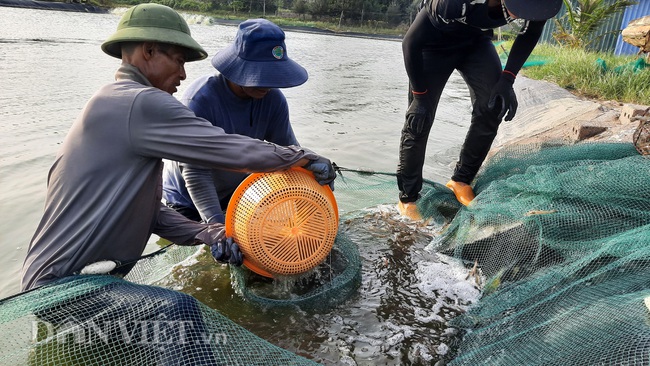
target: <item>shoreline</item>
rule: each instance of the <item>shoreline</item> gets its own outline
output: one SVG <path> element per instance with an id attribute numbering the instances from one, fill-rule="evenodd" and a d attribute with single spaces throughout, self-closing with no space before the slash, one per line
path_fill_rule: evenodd
<path id="1" fill-rule="evenodd" d="M 109 9 L 79 2 L 69 2 L 71 3 L 63 2 L 48 1 L 30 0 L 0 0 L 0 6 L 22 8 L 37 9 L 48 10 L 67 11 L 76 12 L 99 13 L 108 13 Z"/>
<path id="2" fill-rule="evenodd" d="M 521 76 L 514 86 L 521 106 L 515 123 L 504 123 L 493 145 L 493 150 L 497 150 L 504 146 L 519 143 L 537 143 L 550 140 L 561 140 L 572 143 L 580 141 L 631 142 L 632 136 L 638 123 L 635 118 L 631 120 L 623 115 L 634 113 L 645 115 L 650 114 L 650 107 L 614 101 L 603 101 L 580 97 L 552 83 L 541 80 L 531 79 Z M 81 3 L 68 3 L 52 1 L 30 0 L 0 0 L 0 6 L 49 10 L 97 13 L 109 13 L 112 8 L 103 8 Z M 401 41 L 402 37 L 398 36 L 352 32 L 339 32 L 326 29 L 304 26 L 281 26 L 282 29 L 290 31 L 338 36 L 384 40 Z M 212 24 L 236 26 L 243 20 L 222 19 L 204 15 Z"/>
<path id="3" fill-rule="evenodd" d="M 114 8 L 105 8 L 78 2 L 63 2 L 35 0 L 0 0 L 0 7 L 11 7 L 35 9 L 78 12 L 97 13 L 108 13 Z M 320 28 L 305 26 L 301 26 L 281 25 L 282 29 L 298 32 L 330 35 L 372 39 L 401 41 L 402 35 L 393 35 L 379 34 L 329 30 Z M 210 15 L 201 14 L 210 19 L 211 24 L 236 26 L 244 20 L 236 20 L 217 18 Z M 183 10 L 176 11 L 183 13 Z"/>
<path id="4" fill-rule="evenodd" d="M 335 31 L 327 29 L 305 26 L 278 25 L 280 28 L 286 31 L 291 31 L 305 33 L 323 34 L 326 35 L 351 37 L 360 38 L 386 40 L 401 41 L 403 36 L 380 34 L 366 33 L 342 31 Z M 211 24 L 230 26 L 237 26 L 244 20 L 237 20 L 217 18 L 208 15 L 204 15 L 210 19 Z"/>

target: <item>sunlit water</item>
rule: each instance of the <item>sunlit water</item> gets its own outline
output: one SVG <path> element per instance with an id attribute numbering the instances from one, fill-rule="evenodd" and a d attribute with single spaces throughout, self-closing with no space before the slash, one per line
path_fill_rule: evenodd
<path id="1" fill-rule="evenodd" d="M 271 342 L 324 363 L 337 364 L 373 364 L 429 363 L 448 358 L 455 339 L 455 331 L 445 326 L 445 321 L 459 312 L 476 297 L 471 280 L 466 280 L 467 265 L 424 250 L 436 228 L 410 227 L 397 219 L 392 206 L 369 208 L 369 213 L 342 226 L 358 243 L 363 262 L 361 286 L 357 294 L 341 306 L 324 313 L 261 311 L 243 301 L 233 290 L 226 270 L 212 268 L 213 262 L 200 259 L 178 270 L 167 285 L 188 292 Z M 0 70 L 3 76 L 0 97 L 0 262 L 3 275 L 0 281 L 0 298 L 19 292 L 20 270 L 27 246 L 42 214 L 48 170 L 67 131 L 90 96 L 104 84 L 111 82 L 120 61 L 103 54 L 99 46 L 115 29 L 120 14 L 89 14 L 0 7 L 0 16 L 3 20 L 0 35 Z M 300 143 L 346 167 L 388 172 L 396 171 L 399 138 L 406 106 L 407 79 L 403 65 L 401 45 L 398 41 L 347 37 L 287 31 L 288 55 L 309 70 L 309 80 L 303 86 L 283 90 L 289 102 L 292 123 Z M 449 178 L 469 121 L 469 96 L 462 79 L 454 73 L 443 95 L 429 142 L 424 177 L 443 183 Z M 192 34 L 211 55 L 231 42 L 236 32 L 233 26 L 198 24 L 190 18 Z M 208 60 L 186 64 L 188 79 L 179 89 L 178 98 L 193 78 L 214 71 Z M 152 237 L 147 251 L 157 250 L 156 237 Z"/>

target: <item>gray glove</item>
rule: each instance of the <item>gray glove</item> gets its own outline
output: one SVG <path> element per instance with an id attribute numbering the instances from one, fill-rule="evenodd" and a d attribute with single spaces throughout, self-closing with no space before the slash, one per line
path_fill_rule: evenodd
<path id="1" fill-rule="evenodd" d="M 224 240 L 221 240 L 214 244 L 210 245 L 212 257 L 218 262 L 224 263 L 228 263 L 237 266 L 241 266 L 243 262 L 243 256 L 241 252 L 237 243 L 235 243 L 233 238 L 229 237 Z"/>
<path id="2" fill-rule="evenodd" d="M 231 264 L 239 266 L 243 263 L 243 256 L 237 244 L 232 238 L 225 238 L 225 232 L 224 225 L 220 223 L 213 224 L 210 224 L 202 231 L 195 236 L 195 242 L 202 243 L 209 245 L 213 256 L 218 262 Z"/>
<path id="3" fill-rule="evenodd" d="M 311 160 L 303 167 L 312 172 L 317 182 L 321 185 L 328 184 L 333 192 L 334 188 L 334 180 L 336 177 L 336 173 L 329 159 L 316 155 L 315 160 L 311 157 L 306 157 Z"/>

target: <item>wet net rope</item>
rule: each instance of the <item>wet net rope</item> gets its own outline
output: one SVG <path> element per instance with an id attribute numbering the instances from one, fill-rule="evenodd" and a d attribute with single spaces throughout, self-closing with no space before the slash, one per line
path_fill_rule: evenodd
<path id="1" fill-rule="evenodd" d="M 501 149 L 486 162 L 475 182 L 476 200 L 468 207 L 461 207 L 446 187 L 426 180 L 418 207 L 425 218 L 441 228 L 427 249 L 475 263 L 474 273 L 480 273 L 482 298 L 467 311 L 450 322 L 463 333 L 450 365 L 547 365 L 650 364 L 650 177 L 649 160 L 638 153 L 632 144 L 612 143 L 565 145 L 549 143 L 537 145 L 515 146 Z M 257 336 L 194 298 L 164 285 L 171 270 L 196 252 L 196 248 L 169 246 L 141 260 L 125 279 L 108 276 L 76 276 L 0 301 L 0 365 L 92 365 L 121 364 L 172 365 L 184 364 L 299 365 L 315 364 L 311 360 L 285 350 Z M 309 286 L 297 296 L 270 296 L 246 268 L 231 269 L 231 280 L 239 295 L 261 307 L 296 306 L 313 311 L 343 303 L 358 289 L 360 264 L 357 246 L 344 231 L 340 231 L 330 257 L 316 270 L 299 282 L 310 284 L 318 276 L 327 278 L 320 286 Z M 351 218 L 358 209 L 396 202 L 397 190 L 394 174 L 341 169 L 335 192 L 343 221 Z"/>

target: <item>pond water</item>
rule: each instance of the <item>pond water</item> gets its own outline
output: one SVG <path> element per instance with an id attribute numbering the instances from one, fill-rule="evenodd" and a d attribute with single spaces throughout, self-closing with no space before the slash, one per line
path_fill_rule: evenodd
<path id="1" fill-rule="evenodd" d="M 231 288 L 227 270 L 202 269 L 213 264 L 197 255 L 196 263 L 179 269 L 166 285 L 188 292 L 271 342 L 324 363 L 337 364 L 426 364 L 449 357 L 456 333 L 443 324 L 477 296 L 465 280 L 467 263 L 453 263 L 447 258 L 423 250 L 437 228 L 410 226 L 397 218 L 392 205 L 376 207 L 348 222 L 344 228 L 358 243 L 362 259 L 362 282 L 357 294 L 342 306 L 325 313 L 262 311 L 244 303 Z M 0 262 L 3 274 L 0 284 L 0 298 L 19 292 L 20 270 L 28 244 L 42 214 L 48 170 L 67 131 L 89 97 L 102 85 L 111 82 L 119 61 L 104 54 L 99 46 L 115 29 L 120 13 L 92 14 L 0 7 L 4 30 L 0 34 L 0 67 L 3 77 L 0 99 Z M 329 158 L 342 167 L 388 172 L 396 171 L 399 138 L 406 106 L 407 80 L 399 41 L 348 37 L 287 31 L 288 55 L 309 70 L 309 80 L 302 86 L 283 90 L 287 97 L 293 126 L 301 144 Z M 470 111 L 469 94 L 459 74 L 453 74 L 443 95 L 429 143 L 425 165 L 425 178 L 444 183 L 449 178 L 468 124 Z M 189 18 L 192 34 L 211 55 L 231 42 L 236 32 L 235 26 L 199 24 L 202 18 Z M 179 97 L 192 79 L 214 71 L 208 60 L 186 64 L 188 78 L 175 96 Z M 445 289 L 455 288 L 456 284 L 468 285 L 464 298 L 445 295 Z M 146 252 L 156 251 L 158 238 L 153 236 Z M 451 276 L 452 282 L 438 283 L 445 276 Z"/>

